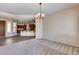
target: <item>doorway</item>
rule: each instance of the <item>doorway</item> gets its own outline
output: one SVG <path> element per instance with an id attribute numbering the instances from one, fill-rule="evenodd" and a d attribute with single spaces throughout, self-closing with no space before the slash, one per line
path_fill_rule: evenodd
<path id="1" fill-rule="evenodd" d="M 5 37 L 5 21 L 1 21 L 0 19 L 0 37 Z"/>

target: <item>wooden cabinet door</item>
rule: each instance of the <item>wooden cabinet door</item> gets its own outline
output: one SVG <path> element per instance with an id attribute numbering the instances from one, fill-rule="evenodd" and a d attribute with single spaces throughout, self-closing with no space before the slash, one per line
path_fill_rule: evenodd
<path id="1" fill-rule="evenodd" d="M 5 21 L 0 21 L 0 37 L 4 37 L 5 35 Z"/>

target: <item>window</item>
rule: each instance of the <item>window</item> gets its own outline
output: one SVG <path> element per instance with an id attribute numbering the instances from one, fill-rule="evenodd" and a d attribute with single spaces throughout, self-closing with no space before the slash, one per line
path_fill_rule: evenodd
<path id="1" fill-rule="evenodd" d="M 13 22 L 13 32 L 16 32 L 17 30 L 17 23 L 15 22 Z"/>
<path id="2" fill-rule="evenodd" d="M 7 21 L 9 22 L 6 22 L 6 27 L 7 29 L 6 28 L 7 32 L 11 32 L 11 22 Z"/>

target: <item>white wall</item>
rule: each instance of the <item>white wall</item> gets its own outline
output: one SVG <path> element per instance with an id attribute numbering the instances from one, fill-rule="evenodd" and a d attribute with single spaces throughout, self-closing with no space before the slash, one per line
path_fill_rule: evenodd
<path id="1" fill-rule="evenodd" d="M 36 38 L 43 38 L 43 28 L 42 19 L 36 19 Z"/>
<path id="2" fill-rule="evenodd" d="M 54 41 L 59 42 L 66 44 L 67 44 L 79 47 L 79 37 L 78 39 L 79 34 L 78 36 L 79 30 L 77 29 L 79 29 L 78 25 L 79 26 L 78 22 L 79 23 L 78 21 L 79 19 L 77 18 L 79 10 L 78 12 L 79 8 L 79 6 L 76 7 L 70 8 L 57 13 L 56 14 L 47 16 L 43 22 L 43 35 L 44 33 L 43 37 L 46 39 Z"/>

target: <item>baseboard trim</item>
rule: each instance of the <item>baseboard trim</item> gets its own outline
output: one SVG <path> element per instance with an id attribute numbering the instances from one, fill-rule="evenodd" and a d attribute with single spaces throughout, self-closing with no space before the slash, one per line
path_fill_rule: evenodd
<path id="1" fill-rule="evenodd" d="M 8 38 L 13 37 L 18 35 L 13 35 L 15 36 L 9 36 L 5 37 L 7 36 L 0 37 L 1 38 Z"/>
<path id="2" fill-rule="evenodd" d="M 5 36 L 1 37 L 0 38 L 5 38 Z"/>
<path id="3" fill-rule="evenodd" d="M 79 47 L 67 44 L 55 41 L 43 38 L 45 40 L 51 41 L 52 43 L 52 41 L 58 43 L 70 46 L 77 48 L 79 48 Z"/>

